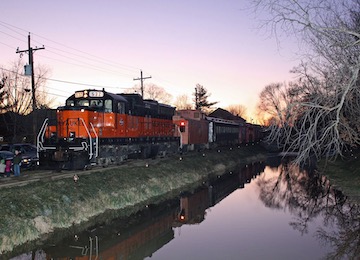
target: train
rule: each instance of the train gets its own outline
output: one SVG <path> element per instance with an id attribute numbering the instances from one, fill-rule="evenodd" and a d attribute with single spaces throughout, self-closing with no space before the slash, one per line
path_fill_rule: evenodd
<path id="1" fill-rule="evenodd" d="M 36 143 L 40 167 L 50 169 L 67 169 L 72 170 L 85 169 L 94 165 L 105 167 L 109 165 L 119 164 L 130 158 L 152 158 L 197 149 L 209 149 L 213 147 L 225 145 L 236 145 L 246 142 L 253 142 L 260 138 L 260 134 L 249 134 L 253 132 L 260 133 L 260 128 L 247 123 L 243 120 L 232 120 L 216 117 L 216 113 L 207 116 L 199 110 L 177 110 L 173 106 L 161 103 L 155 100 L 145 99 L 140 95 L 135 93 L 131 94 L 127 93 L 115 94 L 103 90 L 89 89 L 77 91 L 66 99 L 65 105 L 57 108 L 55 118 L 46 118 L 42 124 L 38 133 Z"/>

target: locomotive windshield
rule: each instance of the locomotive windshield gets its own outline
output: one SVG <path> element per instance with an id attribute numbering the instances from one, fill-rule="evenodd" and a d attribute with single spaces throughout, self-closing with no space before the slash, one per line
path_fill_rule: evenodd
<path id="1" fill-rule="evenodd" d="M 106 112 L 112 112 L 112 100 L 108 99 L 103 100 L 101 99 L 68 99 L 66 102 L 66 106 L 79 107 L 90 107 L 96 109 L 103 110 Z"/>
<path id="2" fill-rule="evenodd" d="M 88 107 L 90 103 L 91 102 L 87 99 L 80 99 L 74 100 L 70 99 L 66 101 L 66 106 L 80 106 L 85 107 L 83 106 Z"/>

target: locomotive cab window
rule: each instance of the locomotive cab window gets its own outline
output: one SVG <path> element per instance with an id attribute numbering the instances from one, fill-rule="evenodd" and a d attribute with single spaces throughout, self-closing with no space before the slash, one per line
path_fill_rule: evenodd
<path id="1" fill-rule="evenodd" d="M 67 100 L 66 102 L 66 106 L 74 106 L 75 103 L 74 100 Z"/>
<path id="2" fill-rule="evenodd" d="M 89 105 L 89 100 L 78 100 L 77 103 L 78 106 L 84 106 L 88 107 Z"/>
<path id="3" fill-rule="evenodd" d="M 91 100 L 90 102 L 90 106 L 92 107 L 99 108 L 103 107 L 103 101 L 101 100 Z"/>
<path id="4" fill-rule="evenodd" d="M 112 104 L 112 100 L 108 99 L 106 99 L 105 102 L 105 112 L 113 112 Z"/>
<path id="5" fill-rule="evenodd" d="M 125 114 L 125 103 L 121 102 L 118 102 L 117 105 L 117 112 L 121 114 Z"/>

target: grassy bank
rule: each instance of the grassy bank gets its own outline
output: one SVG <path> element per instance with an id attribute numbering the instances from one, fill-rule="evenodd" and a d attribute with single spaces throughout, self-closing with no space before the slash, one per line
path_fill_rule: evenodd
<path id="1" fill-rule="evenodd" d="M 130 214 L 149 204 L 159 202 L 178 195 L 182 191 L 193 187 L 211 175 L 219 175 L 225 173 L 227 169 L 231 168 L 240 163 L 247 163 L 264 159 L 266 152 L 261 147 L 251 146 L 238 149 L 206 152 L 206 154 L 198 153 L 193 153 L 182 156 L 174 156 L 162 159 L 132 162 L 113 168 L 95 170 L 85 174 L 79 173 L 80 179 L 76 184 L 72 178 L 32 182 L 22 186 L 0 189 L 0 204 L 0 248 L 1 252 L 10 251 L 15 247 L 29 241 L 33 241 L 57 229 L 67 228 L 82 224 L 95 217 L 109 210 L 123 210 Z"/>
<path id="2" fill-rule="evenodd" d="M 329 162 L 325 165 L 324 163 L 318 168 L 323 169 L 321 173 L 328 177 L 331 182 L 333 186 L 335 186 L 351 199 L 357 203 L 360 203 L 360 162 L 359 158 L 360 154 L 359 152 L 350 159 L 345 160 L 340 158 L 333 162 Z"/>

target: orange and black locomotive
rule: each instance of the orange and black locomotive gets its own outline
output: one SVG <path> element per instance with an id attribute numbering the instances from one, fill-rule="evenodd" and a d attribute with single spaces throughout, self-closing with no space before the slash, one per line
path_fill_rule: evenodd
<path id="1" fill-rule="evenodd" d="M 147 158 L 165 154 L 169 152 L 176 152 L 179 147 L 179 138 L 174 136 L 174 125 L 172 119 L 176 108 L 153 100 L 145 100 L 138 94 L 115 94 L 102 90 L 89 89 L 76 92 L 66 100 L 65 106 L 58 107 L 55 123 L 45 119 L 37 138 L 37 144 L 39 155 L 40 165 L 50 168 L 71 169 L 82 169 L 92 164 L 104 166 L 112 164 L 118 164 L 131 157 L 140 158 Z"/>

